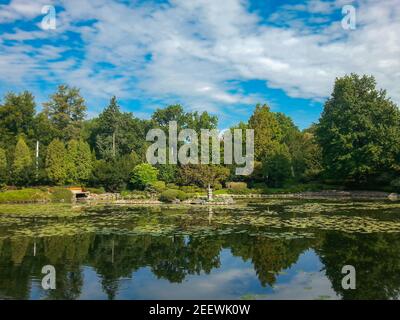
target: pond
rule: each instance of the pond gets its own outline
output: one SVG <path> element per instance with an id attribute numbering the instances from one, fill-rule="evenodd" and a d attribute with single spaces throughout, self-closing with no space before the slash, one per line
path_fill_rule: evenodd
<path id="1" fill-rule="evenodd" d="M 274 199 L 261 201 L 239 203 L 230 207 L 138 206 L 116 206 L 18 205 L 0 206 L 0 298 L 5 299 L 400 299 L 400 203 L 392 202 L 308 201 Z M 56 269 L 56 290 L 42 289 L 42 267 L 50 264 Z M 356 271 L 356 290 L 345 290 L 342 286 L 342 268 L 346 265 L 353 265 Z"/>

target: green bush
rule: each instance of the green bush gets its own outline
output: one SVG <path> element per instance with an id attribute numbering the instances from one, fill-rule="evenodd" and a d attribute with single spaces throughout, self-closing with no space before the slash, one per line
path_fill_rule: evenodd
<path id="1" fill-rule="evenodd" d="M 392 180 L 390 184 L 390 185 L 395 192 L 400 192 L 400 178 L 395 178 L 397 179 Z"/>
<path id="2" fill-rule="evenodd" d="M 130 181 L 134 187 L 143 190 L 149 185 L 157 181 L 158 171 L 155 167 L 148 163 L 143 163 L 134 167 L 134 168 L 131 174 L 131 178 Z"/>
<path id="3" fill-rule="evenodd" d="M 200 193 L 205 192 L 205 189 L 203 188 L 199 188 L 198 186 L 194 186 L 190 185 L 192 186 L 184 186 L 180 187 L 180 190 L 186 193 Z"/>
<path id="4" fill-rule="evenodd" d="M 146 199 L 150 198 L 148 192 L 139 190 L 129 191 L 130 190 L 125 190 L 121 192 L 121 195 L 122 199 L 127 200 Z"/>
<path id="5" fill-rule="evenodd" d="M 213 185 L 213 189 L 215 190 L 219 190 L 222 189 L 222 184 L 218 183 L 216 183 Z"/>
<path id="6" fill-rule="evenodd" d="M 104 188 L 102 187 L 98 188 L 85 188 L 85 190 L 93 194 L 102 194 L 106 192 Z"/>
<path id="7" fill-rule="evenodd" d="M 244 188 L 241 188 L 237 189 L 228 189 L 228 193 L 231 194 L 249 194 L 253 193 L 252 189 L 245 188 L 243 189 Z"/>
<path id="8" fill-rule="evenodd" d="M 92 175 L 91 182 L 93 186 L 100 186 L 104 187 L 107 192 L 120 192 L 126 188 L 129 177 L 134 165 L 134 163 L 130 156 L 124 156 L 120 158 L 107 161 L 103 160 L 96 161 L 95 164 Z"/>
<path id="9" fill-rule="evenodd" d="M 169 189 L 175 189 L 179 190 L 179 186 L 175 185 L 177 184 L 171 183 L 169 183 L 165 186 Z"/>
<path id="10" fill-rule="evenodd" d="M 48 201 L 49 199 L 49 193 L 47 192 L 42 191 L 38 189 L 34 189 L 26 188 L 28 189 L 16 190 L 10 190 L 2 192 L 0 192 L 0 203 L 10 203 L 31 202 Z"/>
<path id="11" fill-rule="evenodd" d="M 160 201 L 165 202 L 173 202 L 176 200 L 178 200 L 183 201 L 188 199 L 188 195 L 184 192 L 179 190 L 173 189 L 168 189 L 161 193 L 160 197 Z"/>
<path id="12" fill-rule="evenodd" d="M 189 198 L 187 194 L 185 192 L 178 190 L 177 199 L 181 200 L 179 201 L 184 201 L 188 199 Z"/>
<path id="13" fill-rule="evenodd" d="M 61 187 L 56 187 L 51 189 L 50 188 L 51 197 L 51 201 L 54 202 L 60 202 L 71 203 L 74 197 L 73 193 L 69 190 Z"/>
<path id="14" fill-rule="evenodd" d="M 218 189 L 220 190 L 216 190 L 212 193 L 215 195 L 229 194 L 230 192 L 230 190 L 228 189 Z"/>
<path id="15" fill-rule="evenodd" d="M 166 185 L 164 181 L 156 181 L 149 184 L 149 186 L 150 188 L 159 193 L 160 193 L 166 190 Z"/>

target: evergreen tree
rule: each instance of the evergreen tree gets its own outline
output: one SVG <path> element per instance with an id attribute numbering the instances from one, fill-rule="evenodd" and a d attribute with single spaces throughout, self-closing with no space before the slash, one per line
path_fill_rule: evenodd
<path id="1" fill-rule="evenodd" d="M 68 160 L 67 162 L 68 166 L 67 183 L 83 183 L 87 181 L 90 177 L 92 170 L 92 154 L 88 143 L 87 143 L 82 140 L 73 140 L 68 141 L 67 148 L 67 156 Z"/>
<path id="2" fill-rule="evenodd" d="M 79 180 L 79 174 L 77 166 L 79 159 L 78 141 L 74 139 L 71 139 L 67 144 L 67 160 L 66 164 L 68 165 L 67 170 L 67 177 L 66 182 L 69 183 L 77 183 Z"/>
<path id="3" fill-rule="evenodd" d="M 79 92 L 79 89 L 75 88 L 71 88 L 65 85 L 60 85 L 57 92 L 51 96 L 50 101 L 43 104 L 44 108 L 44 111 L 48 116 L 56 131 L 58 137 L 63 140 L 67 141 L 73 138 L 75 139 L 79 138 L 82 125 L 82 123 L 86 115 L 86 107 L 85 102 Z"/>
<path id="4" fill-rule="evenodd" d="M 0 143 L 3 147 L 14 146 L 17 142 L 17 137 L 23 135 L 30 140 L 34 133 L 34 126 L 35 104 L 33 95 L 27 91 L 20 94 L 9 93 L 5 96 L 3 105 L 0 105 Z"/>
<path id="5" fill-rule="evenodd" d="M 2 184 L 6 183 L 8 174 L 7 169 L 8 171 L 7 162 L 6 153 L 4 149 L 0 148 L 0 184 Z"/>
<path id="6" fill-rule="evenodd" d="M 136 118 L 130 113 L 122 113 L 115 97 L 113 97 L 109 104 L 99 116 L 97 120 L 91 123 L 92 128 L 89 140 L 95 150 L 97 155 L 100 159 L 111 160 L 135 152 L 140 159 L 144 160 L 147 144 L 145 137 L 148 129 L 146 126 L 147 122 Z"/>
<path id="7" fill-rule="evenodd" d="M 118 146 L 120 143 L 120 136 L 117 137 L 118 130 L 122 124 L 122 118 L 123 116 L 121 112 L 115 96 L 113 96 L 109 104 L 102 113 L 99 117 L 98 123 L 101 130 L 100 134 L 96 138 L 97 147 L 104 158 L 115 158 L 119 153 Z"/>
<path id="8" fill-rule="evenodd" d="M 100 160 L 96 161 L 93 169 L 92 180 L 92 184 L 95 185 L 104 187 L 107 191 L 112 192 L 119 192 L 125 189 L 129 181 L 130 174 L 134 167 L 134 162 L 131 156 L 122 156 L 124 157 L 108 160 L 110 161 Z"/>
<path id="9" fill-rule="evenodd" d="M 45 168 L 48 177 L 51 182 L 57 185 L 61 185 L 65 183 L 67 179 L 68 170 L 71 166 L 70 161 L 67 155 L 65 146 L 63 142 L 58 139 L 54 139 L 48 147 L 47 152 L 45 164 Z"/>
<path id="10" fill-rule="evenodd" d="M 16 185 L 27 185 L 31 182 L 33 170 L 32 163 L 33 165 L 31 152 L 24 139 L 20 137 L 16 145 L 14 153 L 14 160 L 12 165 L 13 181 Z"/>

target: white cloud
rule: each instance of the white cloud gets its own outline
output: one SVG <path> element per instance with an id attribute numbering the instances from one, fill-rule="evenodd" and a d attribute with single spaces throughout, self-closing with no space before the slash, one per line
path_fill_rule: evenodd
<path id="1" fill-rule="evenodd" d="M 41 15 L 41 10 L 44 5 L 50 5 L 54 2 L 51 0 L 37 0 L 33 1 L 21 0 L 13 0 L 7 5 L 0 5 L 0 23 L 11 22 L 21 19 L 31 19 Z"/>
<path id="2" fill-rule="evenodd" d="M 372 74 L 376 76 L 379 86 L 384 87 L 396 102 L 400 103 L 400 90 L 398 85 L 400 77 L 400 7 L 397 0 L 386 0 L 382 1 L 364 0 L 356 1 L 358 25 L 355 31 L 342 30 L 340 21 L 326 22 L 330 15 L 341 11 L 342 0 L 332 1 L 310 1 L 304 5 L 284 6 L 269 18 L 276 20 L 280 17 L 290 20 L 285 21 L 290 27 L 281 28 L 275 25 L 260 24 L 261 17 L 248 11 L 246 1 L 240 0 L 215 1 L 211 0 L 171 0 L 170 5 L 156 5 L 152 3 L 127 5 L 120 2 L 83 0 L 79 1 L 62 1 L 63 11 L 57 14 L 59 29 L 50 34 L 43 31 L 28 31 L 18 29 L 0 36 L 0 80 L 32 83 L 43 78 L 53 82 L 67 82 L 80 87 L 85 94 L 104 97 L 114 94 L 123 98 L 143 98 L 183 103 L 192 108 L 205 109 L 226 114 L 236 105 L 253 104 L 262 100 L 262 96 L 248 95 L 241 91 L 240 81 L 261 80 L 273 88 L 283 89 L 289 96 L 321 100 L 330 94 L 335 77 L 351 72 Z M 12 19 L 31 18 L 36 16 L 39 4 L 33 5 L 31 1 L 13 0 L 9 6 L 3 6 L 0 16 L 0 23 Z M 61 41 L 38 48 L 28 45 L 26 41 L 33 38 L 54 39 L 66 37 L 66 30 L 78 33 L 84 43 Z M 82 56 L 71 56 L 65 61 L 55 58 L 70 49 L 81 50 Z M 306 23 L 304 13 L 308 13 L 315 23 L 323 23 L 317 31 Z M 12 40 L 19 44 L 17 48 L 4 44 L 4 40 Z M 114 67 L 99 69 L 100 63 L 108 63 Z M 93 21 L 90 25 L 78 25 L 86 21 Z"/>

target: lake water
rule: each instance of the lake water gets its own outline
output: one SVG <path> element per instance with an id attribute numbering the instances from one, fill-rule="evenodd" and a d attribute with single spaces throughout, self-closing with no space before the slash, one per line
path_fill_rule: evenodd
<path id="1" fill-rule="evenodd" d="M 270 201 L 241 203 L 228 208 L 158 206 L 154 207 L 92 206 L 81 206 L 70 208 L 66 206 L 0 206 L 0 298 L 5 299 L 400 299 L 400 203 L 376 202 L 268 200 Z M 41 283 L 44 276 L 41 272 L 44 265 L 53 265 L 56 271 L 56 290 L 43 290 Z M 356 290 L 342 289 L 342 268 L 347 264 L 356 268 Z"/>

